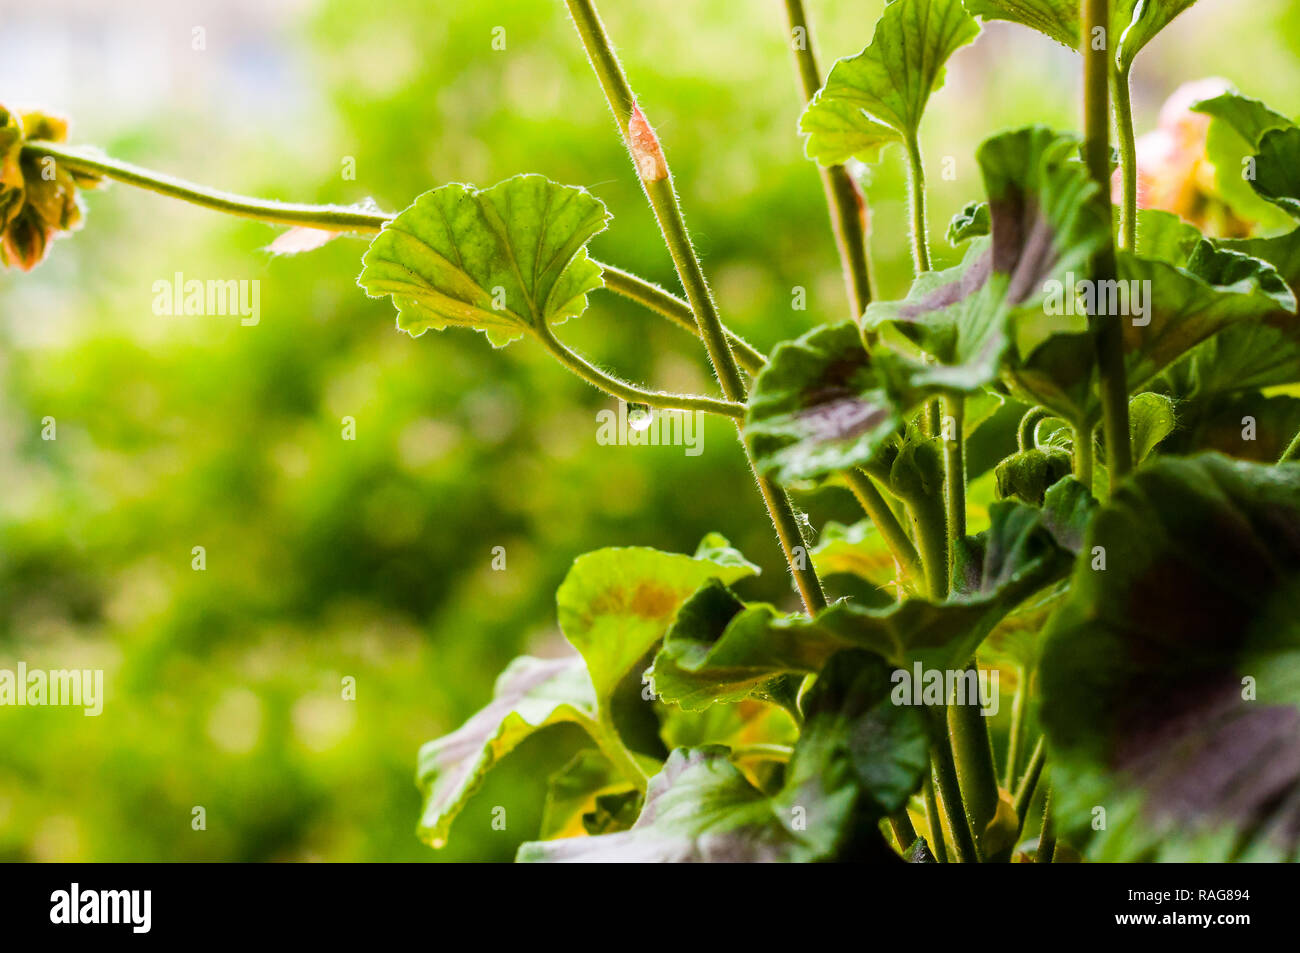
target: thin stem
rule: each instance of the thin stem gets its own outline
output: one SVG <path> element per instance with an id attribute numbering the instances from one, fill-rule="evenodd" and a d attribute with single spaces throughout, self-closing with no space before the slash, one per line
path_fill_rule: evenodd
<path id="1" fill-rule="evenodd" d="M 602 391 L 631 403 L 642 403 L 656 408 L 689 411 L 702 411 L 742 420 L 746 411 L 743 404 L 701 396 L 676 394 L 642 389 L 598 368 L 560 342 L 550 327 L 543 324 L 538 327 L 536 336 L 540 343 L 567 368 Z"/>
<path id="2" fill-rule="evenodd" d="M 396 216 L 382 211 L 335 206 L 284 203 L 245 196 L 213 189 L 115 159 L 48 142 L 24 142 L 23 149 L 36 156 L 51 156 L 69 169 L 94 173 L 171 198 L 224 213 L 274 224 L 297 226 L 362 235 L 375 234 Z M 593 261 L 603 270 L 606 287 L 668 318 L 698 336 L 699 331 L 689 304 L 649 281 L 610 264 Z M 725 332 L 740 361 L 749 373 L 757 373 L 767 363 L 764 355 L 729 329 Z"/>
<path id="3" fill-rule="evenodd" d="M 929 252 L 924 167 L 918 140 L 913 134 L 904 142 L 909 165 L 908 170 L 909 201 L 911 212 L 911 232 L 914 266 L 917 274 L 931 270 L 931 264 Z"/>
<path id="4" fill-rule="evenodd" d="M 1046 754 L 1044 737 L 1040 735 L 1013 798 L 1013 804 L 1018 821 L 1017 840 L 1023 832 L 1030 804 L 1045 764 Z"/>
<path id="5" fill-rule="evenodd" d="M 655 214 L 723 392 L 728 400 L 742 404 L 746 398 L 746 389 L 700 263 L 691 242 L 666 159 L 651 126 L 636 108 L 635 98 L 592 0 L 566 0 L 567 6 L 607 100 L 632 155 L 641 182 Z M 798 520 L 785 492 L 771 480 L 757 476 L 759 487 L 808 614 L 814 614 L 826 607 L 826 597 L 811 562 L 806 557 Z"/>
<path id="6" fill-rule="evenodd" d="M 917 834 L 906 809 L 904 809 L 890 815 L 888 819 L 902 854 L 906 855 L 909 848 L 917 840 Z"/>
<path id="7" fill-rule="evenodd" d="M 1298 432 L 1279 458 L 1278 463 L 1281 464 L 1295 461 L 1300 458 L 1300 432 Z"/>
<path id="8" fill-rule="evenodd" d="M 951 739 L 954 763 L 966 812 L 980 855 L 984 856 L 983 837 L 985 830 L 996 815 L 999 802 L 999 792 L 987 721 L 981 712 L 978 696 L 978 667 L 972 663 L 962 674 L 963 684 L 974 686 L 975 698 L 950 698 L 947 713 L 947 723 Z"/>
<path id="9" fill-rule="evenodd" d="M 1081 52 L 1084 58 L 1084 119 L 1087 165 L 1096 187 L 1092 200 L 1096 215 L 1106 223 L 1106 240 L 1092 262 L 1092 279 L 1098 282 L 1117 280 L 1114 244 L 1110 239 L 1111 206 L 1110 191 L 1110 123 L 1109 106 L 1110 42 L 1104 43 L 1101 50 L 1093 50 L 1092 37 L 1098 35 L 1109 38 L 1109 0 L 1081 0 L 1083 26 Z M 1127 386 L 1120 315 L 1097 314 L 1092 317 L 1096 324 L 1096 347 L 1099 371 L 1105 443 L 1112 491 L 1132 469 Z"/>
<path id="10" fill-rule="evenodd" d="M 1035 406 L 1025 413 L 1018 427 L 1017 436 L 1018 449 L 1022 452 L 1035 448 L 1037 444 L 1037 432 L 1038 426 L 1042 421 L 1051 417 L 1052 413 L 1042 406 Z"/>
<path id="11" fill-rule="evenodd" d="M 966 501 L 965 497 L 966 481 L 964 442 L 964 399 L 960 396 L 944 396 L 943 401 L 945 423 L 951 422 L 953 427 L 952 439 L 944 439 L 945 483 L 947 506 L 947 535 L 950 561 L 955 552 L 957 543 L 966 536 Z"/>
<path id="12" fill-rule="evenodd" d="M 872 298 L 865 220 L 865 202 L 860 190 L 844 166 L 837 164 L 820 170 L 824 190 L 853 317 L 855 321 L 865 310 Z M 818 91 L 822 83 L 813 43 L 811 29 L 802 0 L 786 0 L 785 4 L 790 31 L 790 40 L 804 101 L 810 101 Z"/>
<path id="13" fill-rule="evenodd" d="M 1131 251 L 1136 249 L 1137 212 L 1138 204 L 1137 190 L 1138 178 L 1135 131 L 1131 97 L 1131 71 L 1114 68 L 1112 72 L 1112 84 L 1115 101 L 1114 108 L 1122 174 L 1122 193 L 1120 221 L 1119 248 Z"/>
<path id="14" fill-rule="evenodd" d="M 656 284 L 613 265 L 601 264 L 605 285 L 611 291 L 636 302 L 668 319 L 699 338 L 700 332 L 689 304 Z M 748 373 L 757 374 L 767 363 L 763 354 L 730 329 L 726 329 L 727 338 L 738 360 Z"/>
<path id="15" fill-rule="evenodd" d="M 1074 440 L 1073 469 L 1075 478 L 1091 492 L 1093 488 L 1094 468 L 1094 446 L 1093 435 L 1091 427 L 1077 425 L 1073 428 Z"/>
<path id="16" fill-rule="evenodd" d="M 1011 723 L 1009 728 L 1007 753 L 1001 787 L 1011 792 L 1015 783 L 1024 739 L 1026 706 L 1028 697 L 1028 676 L 1024 665 L 1017 667 L 1018 680 L 1012 706 Z"/>
<path id="17" fill-rule="evenodd" d="M 947 720 L 943 710 L 935 710 L 935 726 L 931 744 L 933 773 L 938 794 L 953 842 L 954 853 L 958 863 L 978 863 L 978 855 L 962 800 L 962 794 L 952 752 L 945 728 Z"/>
<path id="18" fill-rule="evenodd" d="M 162 173 L 142 168 L 129 163 L 70 147 L 42 141 L 30 141 L 23 144 L 23 150 L 37 156 L 49 156 L 70 169 L 96 173 L 121 182 L 227 214 L 274 224 L 309 227 L 329 231 L 369 234 L 377 232 L 394 216 L 373 210 L 327 205 L 307 205 L 252 198 L 205 187 Z"/>
<path id="19" fill-rule="evenodd" d="M 923 799 L 925 807 L 926 821 L 930 836 L 929 846 L 938 863 L 949 863 L 939 806 L 937 800 L 931 771 L 926 771 L 923 781 Z"/>
<path id="20" fill-rule="evenodd" d="M 1055 854 L 1056 842 L 1055 826 L 1052 809 L 1053 805 L 1053 789 L 1049 786 L 1045 796 L 1043 817 L 1035 859 L 1035 863 L 1051 863 Z"/>
<path id="21" fill-rule="evenodd" d="M 867 473 L 859 468 L 852 468 L 845 474 L 852 491 L 895 559 L 905 573 L 917 579 L 924 578 L 924 572 L 917 550 L 886 500 Z"/>

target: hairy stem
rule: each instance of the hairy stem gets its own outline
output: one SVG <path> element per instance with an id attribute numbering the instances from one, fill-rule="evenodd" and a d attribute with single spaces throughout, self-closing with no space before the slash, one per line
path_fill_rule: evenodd
<path id="1" fill-rule="evenodd" d="M 1035 863 L 1051 863 L 1055 854 L 1056 844 L 1055 825 L 1053 815 L 1053 789 L 1049 786 L 1045 796 L 1043 817 L 1037 850 L 1035 858 Z"/>
<path id="2" fill-rule="evenodd" d="M 983 835 L 988 825 L 995 818 L 999 802 L 999 792 L 987 721 L 981 712 L 978 697 L 972 699 L 968 690 L 966 699 L 950 698 L 947 714 L 947 723 L 951 739 L 954 763 L 966 812 L 979 852 L 983 856 Z M 963 682 L 978 696 L 978 668 L 973 662 L 962 675 Z"/>
<path id="3" fill-rule="evenodd" d="M 1051 417 L 1051 412 L 1040 406 L 1036 406 L 1027 411 L 1020 421 L 1017 432 L 1017 439 L 1018 449 L 1022 452 L 1036 448 L 1037 443 L 1037 428 L 1042 421 Z"/>
<path id="4" fill-rule="evenodd" d="M 851 468 L 845 474 L 852 491 L 895 559 L 905 573 L 918 579 L 924 578 L 924 572 L 918 552 L 886 500 L 867 473 L 859 468 Z"/>
<path id="5" fill-rule="evenodd" d="M 936 602 L 942 602 L 947 598 L 949 587 L 949 554 L 944 501 L 935 497 L 909 500 L 908 508 L 913 524 L 927 583 L 929 597 Z"/>
<path id="6" fill-rule="evenodd" d="M 608 289 L 657 313 L 698 337 L 700 332 L 689 304 L 656 284 L 629 272 L 608 264 L 601 264 L 605 285 Z M 729 329 L 724 330 L 732 349 L 743 368 L 751 374 L 757 374 L 766 364 L 765 355 Z"/>
<path id="7" fill-rule="evenodd" d="M 1122 174 L 1122 198 L 1120 208 L 1120 224 L 1119 247 L 1132 252 L 1136 247 L 1137 213 L 1138 206 L 1137 193 L 1138 175 L 1135 132 L 1131 96 L 1131 71 L 1114 68 L 1112 72 L 1112 84 L 1114 95 L 1114 109 Z"/>
<path id="8" fill-rule="evenodd" d="M 1015 790 L 1013 804 L 1018 821 L 1017 840 L 1023 832 L 1030 804 L 1046 761 L 1045 738 L 1040 735 L 1027 765 L 1026 770 Z"/>
<path id="9" fill-rule="evenodd" d="M 1075 477 L 1091 492 L 1093 488 L 1094 466 L 1094 446 L 1092 429 L 1087 426 L 1077 426 L 1073 427 L 1074 441 L 1073 468 Z"/>
<path id="10" fill-rule="evenodd" d="M 948 855 L 942 826 L 942 822 L 931 771 L 927 771 L 923 780 L 923 800 L 925 808 L 926 822 L 930 836 L 930 845 L 931 852 L 939 863 L 948 863 Z"/>
<path id="11" fill-rule="evenodd" d="M 23 149 L 36 156 L 49 156 L 70 169 L 94 173 L 171 198 L 227 214 L 274 224 L 306 227 L 359 235 L 373 235 L 396 216 L 382 211 L 337 206 L 284 203 L 245 196 L 213 189 L 112 158 L 53 143 L 33 141 L 24 143 Z M 698 336 L 699 331 L 689 304 L 655 284 L 618 267 L 592 260 L 602 270 L 606 288 L 668 318 Z M 743 366 L 751 373 L 757 373 L 767 363 L 764 355 L 727 328 L 725 333 Z"/>
<path id="12" fill-rule="evenodd" d="M 1016 778 L 1024 740 L 1026 706 L 1028 699 L 1028 673 L 1025 666 L 1017 666 L 1018 682 L 1012 705 L 1011 723 L 1009 728 L 1007 753 L 1001 786 L 1008 791 L 1013 790 Z"/>
<path id="13" fill-rule="evenodd" d="M 632 125 L 637 103 L 592 0 L 565 0 L 604 94 L 631 152 L 641 182 L 652 207 L 690 305 L 711 362 L 726 398 L 743 404 L 747 392 L 699 260 L 692 245 L 665 156 L 648 122 L 637 112 L 637 126 Z M 811 615 L 826 607 L 826 597 L 812 564 L 807 558 L 798 520 L 786 493 L 772 481 L 760 476 L 757 481 L 806 609 Z"/>
<path id="14" fill-rule="evenodd" d="M 1114 245 L 1110 238 L 1111 207 L 1110 192 L 1110 148 L 1109 81 L 1111 53 L 1109 41 L 1109 0 L 1081 0 L 1083 28 L 1081 50 L 1084 60 L 1084 120 L 1087 166 L 1097 188 L 1092 199 L 1096 214 L 1105 222 L 1107 239 L 1092 262 L 1092 279 L 1098 282 L 1116 280 L 1116 265 Z M 1105 444 L 1112 490 L 1132 469 L 1127 386 L 1120 315 L 1097 314 L 1092 317 L 1096 327 L 1096 350 L 1099 370 Z M 1091 37 L 1095 34 L 1108 38 L 1102 49 L 1094 50 Z"/>
<path id="15" fill-rule="evenodd" d="M 911 232 L 914 266 L 917 273 L 929 271 L 931 267 L 929 251 L 924 168 L 919 143 L 915 135 L 908 137 L 905 145 L 908 161 L 908 176 L 909 202 L 911 213 Z"/>
<path id="16" fill-rule="evenodd" d="M 946 730 L 947 719 L 943 709 L 934 710 L 935 724 L 931 742 L 932 762 L 935 783 L 952 839 L 956 861 L 960 863 L 978 863 L 978 855 L 962 799 L 962 793 L 952 751 Z"/>
<path id="17" fill-rule="evenodd" d="M 865 203 L 860 190 L 844 166 L 839 164 L 819 169 L 821 176 L 853 317 L 856 321 L 872 299 L 865 219 Z M 810 101 L 820 88 L 822 81 L 813 44 L 811 30 L 802 0 L 786 0 L 785 4 L 790 31 L 790 40 L 804 101 Z"/>
<path id="18" fill-rule="evenodd" d="M 1278 461 L 1279 464 L 1293 462 L 1300 458 L 1300 433 L 1299 431 L 1283 452 Z"/>
<path id="19" fill-rule="evenodd" d="M 628 402 L 641 403 L 657 408 L 687 411 L 701 411 L 730 417 L 734 419 L 743 419 L 745 412 L 744 404 L 702 396 L 677 394 L 645 390 L 612 375 L 598 368 L 560 342 L 550 327 L 543 324 L 537 330 L 536 336 L 540 343 L 567 368 L 580 377 L 606 393 Z"/>
<path id="20" fill-rule="evenodd" d="M 951 423 L 953 430 L 951 439 L 944 438 L 945 484 L 947 506 L 947 535 L 950 561 L 955 551 L 957 543 L 966 536 L 966 482 L 964 432 L 964 399 L 959 396 L 944 396 L 943 401 L 944 423 Z"/>

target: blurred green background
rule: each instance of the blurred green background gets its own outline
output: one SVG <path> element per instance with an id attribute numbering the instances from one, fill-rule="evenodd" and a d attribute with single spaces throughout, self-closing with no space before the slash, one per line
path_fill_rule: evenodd
<path id="1" fill-rule="evenodd" d="M 108 698 L 98 719 L 74 709 L 0 708 L 0 860 L 506 860 L 536 829 L 546 776 L 575 740 L 561 733 L 539 737 L 512 756 L 459 820 L 447 849 L 435 853 L 416 841 L 415 753 L 422 741 L 450 730 L 487 700 L 495 674 L 517 653 L 561 653 L 553 594 L 574 555 L 601 546 L 639 544 L 686 552 L 716 528 L 768 570 L 751 595 L 791 603 L 789 582 L 729 425 L 710 422 L 700 457 L 669 448 L 598 446 L 596 411 L 614 405 L 524 342 L 495 352 L 480 334 L 453 331 L 413 340 L 395 330 L 391 304 L 368 299 L 355 285 L 363 243 L 343 238 L 312 254 L 274 259 L 263 250 L 277 232 L 117 185 L 88 197 L 88 223 L 32 274 L 0 274 L 0 667 L 104 668 Z M 375 202 L 399 210 L 422 191 L 453 180 L 486 185 L 525 170 L 592 189 L 615 215 L 593 254 L 676 288 L 675 276 L 560 0 L 254 2 L 0 2 L 0 101 L 12 108 L 40 105 L 74 119 L 73 142 L 225 189 L 298 201 Z M 601 11 L 673 166 L 688 218 L 727 321 L 763 349 L 847 311 L 817 174 L 794 131 L 800 109 L 779 0 L 604 0 Z M 1077 67 L 1072 53 L 1022 29 L 998 23 L 956 56 L 922 130 L 931 183 L 931 233 L 939 265 L 957 258 L 942 236 L 950 215 L 981 192 L 972 152 L 992 130 L 1033 121 L 1075 127 Z M 1291 115 L 1300 110 L 1300 0 L 1201 0 L 1138 61 L 1138 131 L 1149 129 L 1163 100 L 1183 81 L 1219 74 Z M 711 384 L 701 348 L 679 330 L 603 292 L 561 333 L 571 345 L 626 376 L 670 389 L 703 390 Z M 890 153 L 869 185 L 875 277 L 881 295 L 901 295 L 910 277 L 900 156 Z M 185 277 L 261 280 L 261 322 L 154 315 L 152 283 Z M 810 0 L 822 68 L 868 43 L 880 0 Z M 831 491 L 804 501 L 816 518 L 857 518 L 848 500 Z M 507 830 L 491 829 L 494 805 L 507 807 Z M 491 570 L 494 546 L 506 547 L 507 571 Z M 191 569 L 192 547 L 206 547 L 206 571 Z M 193 807 L 206 808 L 207 830 L 191 830 Z M 41 440 L 43 418 L 55 418 L 57 440 Z M 791 309 L 793 288 L 806 289 L 807 310 Z M 356 701 L 342 699 L 341 681 L 356 678 Z M 356 419 L 356 440 L 341 439 L 347 416 Z"/>

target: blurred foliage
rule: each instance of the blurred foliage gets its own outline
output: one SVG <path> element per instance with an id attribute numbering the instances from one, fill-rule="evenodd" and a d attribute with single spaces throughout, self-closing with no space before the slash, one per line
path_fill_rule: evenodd
<path id="1" fill-rule="evenodd" d="M 612 404 L 525 343 L 494 352 L 477 333 L 398 334 L 389 302 L 368 300 L 355 285 L 362 243 L 344 238 L 296 259 L 261 253 L 275 232 L 118 186 L 88 197 L 87 226 L 31 275 L 0 274 L 0 666 L 104 668 L 108 698 L 98 719 L 74 709 L 0 709 L 0 860 L 504 860 L 537 831 L 546 776 L 569 758 L 578 740 L 561 728 L 528 741 L 472 802 L 441 853 L 416 841 L 415 750 L 485 703 L 496 675 L 517 653 L 559 654 L 553 593 L 575 555 L 610 544 L 688 551 L 715 529 L 768 571 L 745 594 L 793 606 L 790 584 L 729 424 L 709 422 L 701 457 L 672 448 L 598 446 L 595 411 Z M 224 188 L 300 201 L 353 202 L 369 196 L 389 210 L 446 181 L 486 185 L 526 170 L 592 189 L 615 215 L 592 254 L 675 288 L 670 263 L 562 5 L 551 0 L 468 4 L 334 0 L 298 5 L 280 43 L 302 106 L 241 123 L 177 92 L 150 121 L 74 116 L 73 143 L 89 128 L 113 155 Z M 764 349 L 847 312 L 819 182 L 794 130 L 800 109 L 779 3 L 682 0 L 650 6 L 606 0 L 602 12 L 673 165 L 690 223 L 728 323 Z M 1076 115 L 1073 53 L 1001 23 L 956 57 L 923 129 L 937 266 L 960 257 L 941 239 L 948 219 L 980 191 L 973 150 L 994 129 L 1035 120 L 1070 128 Z M 1300 73 L 1300 0 L 1255 0 L 1249 19 L 1229 0 L 1205 0 L 1138 64 L 1139 129 L 1180 81 L 1215 72 L 1290 113 Z M 629 377 L 680 391 L 711 386 L 703 351 L 680 331 L 604 292 L 561 332 L 570 344 Z M 875 278 L 881 295 L 899 296 L 910 283 L 901 160 L 895 149 L 870 176 Z M 185 277 L 261 280 L 261 322 L 152 314 L 152 283 Z M 882 2 L 811 0 L 822 69 L 865 46 Z M 848 494 L 832 489 L 801 498 L 816 523 L 859 518 Z M 1014 436 L 1002 425 L 971 448 L 977 470 L 1010 451 Z M 491 570 L 492 547 L 505 546 L 507 571 Z M 206 571 L 191 570 L 192 547 L 206 547 Z M 191 830 L 192 807 L 206 808 L 207 830 Z M 794 287 L 806 288 L 808 310 L 791 310 Z M 506 830 L 493 830 L 492 807 L 506 808 Z M 57 440 L 41 439 L 44 417 L 55 418 Z M 342 440 L 343 417 L 356 419 L 356 440 Z M 356 678 L 356 701 L 341 699 L 346 676 Z M 235 105 L 257 118 L 256 94 Z"/>

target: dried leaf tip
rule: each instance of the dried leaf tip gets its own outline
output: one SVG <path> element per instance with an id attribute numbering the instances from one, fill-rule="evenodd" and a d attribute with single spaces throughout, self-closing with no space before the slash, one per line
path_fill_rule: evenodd
<path id="1" fill-rule="evenodd" d="M 667 178 L 668 172 L 666 161 L 656 135 L 639 106 L 634 104 L 628 124 L 627 135 L 628 144 L 639 175 L 643 181 L 650 182 L 660 181 Z"/>

